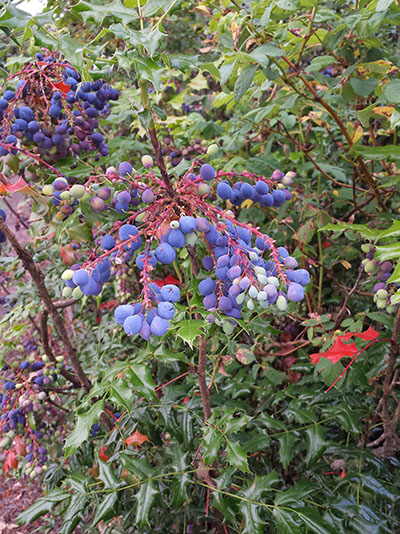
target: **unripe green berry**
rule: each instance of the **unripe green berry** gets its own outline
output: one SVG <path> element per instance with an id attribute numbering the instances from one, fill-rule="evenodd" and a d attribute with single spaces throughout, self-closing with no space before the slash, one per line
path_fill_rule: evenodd
<path id="1" fill-rule="evenodd" d="M 69 200 L 71 196 L 69 192 L 70 191 L 62 191 L 64 192 L 60 193 L 60 198 L 63 200 Z"/>
<path id="2" fill-rule="evenodd" d="M 64 287 L 62 291 L 62 294 L 64 298 L 70 298 L 72 295 L 73 289 L 69 287 Z"/>
<path id="3" fill-rule="evenodd" d="M 200 196 L 204 196 L 209 194 L 211 190 L 208 184 L 202 183 L 203 184 L 199 184 L 197 191 Z"/>
<path id="4" fill-rule="evenodd" d="M 209 146 L 207 150 L 207 154 L 208 156 L 212 156 L 216 154 L 218 151 L 218 145 L 214 143 Z"/>
<path id="5" fill-rule="evenodd" d="M 379 299 L 386 299 L 388 296 L 388 291 L 384 289 L 379 289 L 376 294 Z"/>
<path id="6" fill-rule="evenodd" d="M 78 300 L 79 299 L 83 296 L 83 293 L 79 287 L 77 287 L 73 289 L 72 296 L 73 298 Z"/>
<path id="7" fill-rule="evenodd" d="M 376 303 L 377 308 L 380 309 L 385 309 L 387 305 L 387 303 L 386 299 L 378 299 Z"/>
<path id="8" fill-rule="evenodd" d="M 276 305 L 277 307 L 280 311 L 284 311 L 287 309 L 288 305 L 288 303 L 286 299 L 283 295 L 279 295 L 276 301 Z"/>
<path id="9" fill-rule="evenodd" d="M 70 190 L 70 193 L 73 198 L 78 199 L 84 197 L 86 191 L 84 186 L 80 184 L 74 184 Z"/>
<path id="10" fill-rule="evenodd" d="M 229 335 L 234 331 L 235 325 L 228 321 L 224 321 L 222 327 L 225 334 Z"/>
<path id="11" fill-rule="evenodd" d="M 245 295 L 246 294 L 243 293 L 239 294 L 236 298 L 236 300 L 237 304 L 242 305 L 245 300 Z"/>
<path id="12" fill-rule="evenodd" d="M 64 280 L 64 281 L 72 279 L 74 274 L 74 271 L 70 269 L 68 269 L 64 271 L 61 276 L 62 280 Z"/>
<path id="13" fill-rule="evenodd" d="M 50 184 L 43 186 L 42 191 L 43 194 L 47 196 L 52 196 L 53 194 L 53 189 L 52 185 L 48 185 Z"/>
<path id="14" fill-rule="evenodd" d="M 362 252 L 366 253 L 367 254 L 369 253 L 371 249 L 371 245 L 367 243 L 366 244 L 362 244 L 361 247 Z"/>
<path id="15" fill-rule="evenodd" d="M 379 268 L 374 262 L 375 261 L 369 261 L 367 262 L 364 267 L 364 271 L 368 274 L 374 274 L 378 272 Z"/>
<path id="16" fill-rule="evenodd" d="M 395 305 L 388 305 L 386 308 L 386 312 L 390 314 L 394 313 L 397 309 L 397 306 Z"/>
<path id="17" fill-rule="evenodd" d="M 197 234 L 194 232 L 190 232 L 192 233 L 186 234 L 185 241 L 187 245 L 193 246 L 196 244 L 197 238 Z"/>

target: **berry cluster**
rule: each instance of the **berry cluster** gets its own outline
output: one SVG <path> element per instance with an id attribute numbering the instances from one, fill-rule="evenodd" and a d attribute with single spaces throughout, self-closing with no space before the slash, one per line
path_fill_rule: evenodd
<path id="1" fill-rule="evenodd" d="M 121 181 L 130 184 L 131 188 L 113 193 L 114 209 L 129 216 L 126 221 L 115 224 L 111 232 L 98 239 L 98 248 L 104 252 L 95 259 L 91 258 L 81 266 L 67 270 L 62 277 L 67 283 L 63 296 L 97 295 L 110 275 L 110 262 L 118 258 L 128 263 L 136 253 L 135 263 L 140 272 L 140 281 L 143 288 L 136 302 L 119 305 L 115 311 L 115 320 L 122 325 L 128 335 L 140 334 L 146 340 L 152 335 L 164 336 L 175 313 L 175 304 L 180 298 L 179 288 L 172 283 L 160 288 L 155 284 L 153 274 L 157 267 L 174 263 L 183 247 L 205 251 L 202 263 L 204 270 L 213 273 L 199 283 L 199 289 L 205 309 L 209 311 L 208 320 L 222 325 L 225 332 L 231 332 L 241 317 L 243 304 L 251 311 L 257 302 L 263 308 L 273 304 L 283 312 L 291 301 L 300 302 L 304 297 L 304 287 L 311 281 L 308 272 L 298 268 L 297 262 L 284 247 L 276 247 L 273 239 L 247 224 L 237 222 L 232 210 L 214 206 L 207 201 L 208 196 L 217 194 L 235 206 L 250 198 L 264 206 L 278 206 L 291 196 L 284 186 L 292 183 L 293 173 L 284 174 L 276 170 L 269 180 L 246 172 L 240 175 L 230 172 L 217 174 L 211 164 L 202 164 L 197 175 L 192 169 L 176 182 L 174 193 L 170 196 L 165 184 L 150 171 L 145 180 L 139 175 L 130 176 L 134 169 L 129 162 L 122 162 L 117 171 L 113 168 L 107 169 L 106 176 L 116 184 Z M 105 208 L 103 197 L 98 195 L 91 200 L 93 209 L 100 211 Z M 142 163 L 149 169 L 153 163 L 150 156 L 144 156 Z M 111 189 L 107 188 L 107 198 L 111 197 Z M 232 194 L 223 194 L 229 189 Z M 247 181 L 236 181 L 238 177 Z M 102 268 L 106 273 L 102 279 Z"/>
<path id="2" fill-rule="evenodd" d="M 18 145 L 22 150 L 35 147 L 41 156 L 54 160 L 64 157 L 72 153 L 77 155 L 82 152 L 97 151 L 100 156 L 107 156 L 109 152 L 103 136 L 98 130 L 98 118 L 108 114 L 110 107 L 109 101 L 118 99 L 119 93 L 102 80 L 81 83 L 80 74 L 65 61 L 58 61 L 51 54 L 45 57 L 37 53 L 36 62 L 26 64 L 21 72 L 10 77 L 9 81 L 20 78 L 15 90 L 9 88 L 3 92 L 0 101 L 0 156 L 7 155 L 10 151 L 15 154 L 17 150 L 11 147 Z"/>
<path id="3" fill-rule="evenodd" d="M 66 286 L 63 290 L 63 296 L 66 298 L 72 297 L 78 299 L 85 295 L 87 296 L 100 294 L 104 284 L 110 278 L 111 268 L 111 264 L 109 258 L 105 258 L 101 261 L 98 261 L 96 265 L 91 270 L 91 272 L 81 268 L 81 264 L 74 264 L 71 268 L 66 270 L 62 275 L 62 278 L 65 282 Z"/>
<path id="4" fill-rule="evenodd" d="M 395 283 L 388 283 L 393 270 L 393 264 L 389 261 L 380 262 L 379 260 L 373 260 L 376 248 L 371 244 L 364 244 L 360 247 L 365 254 L 366 252 L 366 257 L 362 262 L 365 272 L 378 281 L 375 284 L 373 288 L 374 296 L 374 301 L 378 309 L 384 310 L 388 313 L 393 313 L 397 310 L 398 306 L 391 303 L 391 298 L 398 289 L 399 285 Z"/>
<path id="5" fill-rule="evenodd" d="M 218 196 L 222 199 L 229 200 L 234 206 L 240 206 L 244 200 L 249 199 L 260 204 L 262 207 L 278 207 L 291 198 L 291 193 L 284 187 L 292 184 L 295 173 L 290 172 L 285 175 L 280 170 L 275 170 L 270 179 L 279 182 L 276 189 L 271 191 L 270 187 L 264 180 L 258 180 L 254 186 L 247 182 L 236 182 L 231 186 L 227 179 L 218 184 L 217 191 Z"/>
<path id="6" fill-rule="evenodd" d="M 1 250 L 1 245 L 6 242 L 7 239 L 5 234 L 1 231 L 0 232 L 0 252 Z M 6 219 L 6 212 L 2 209 L 0 209 L 0 216 L 4 222 Z"/>
<path id="7" fill-rule="evenodd" d="M 39 359 L 33 355 L 21 361 L 14 361 L 8 365 L 4 365 L 2 369 L 2 391 L 0 395 L 1 418 L 0 431 L 3 437 L 0 442 L 0 462 L 4 462 L 7 458 L 10 450 L 25 459 L 25 473 L 33 478 L 45 470 L 48 459 L 47 447 L 52 438 L 59 441 L 62 431 L 62 417 L 56 408 L 54 404 L 48 402 L 48 394 L 45 389 L 51 389 L 59 379 L 57 374 L 64 365 L 64 358 L 61 356 L 56 358 L 58 363 L 54 365 L 48 362 L 47 357 L 43 356 Z M 24 346 L 24 351 L 36 350 L 36 343 L 27 341 Z M 15 468 L 18 464 L 18 460 L 14 459 Z"/>
<path id="8" fill-rule="evenodd" d="M 207 151 L 207 141 L 202 141 L 198 138 L 191 140 L 187 146 L 182 145 L 179 148 L 175 146 L 173 140 L 169 137 L 165 137 L 161 143 L 162 149 L 162 154 L 164 157 L 166 162 L 171 164 L 173 168 L 178 165 L 183 159 L 188 160 L 188 161 L 200 156 L 204 155 Z"/>

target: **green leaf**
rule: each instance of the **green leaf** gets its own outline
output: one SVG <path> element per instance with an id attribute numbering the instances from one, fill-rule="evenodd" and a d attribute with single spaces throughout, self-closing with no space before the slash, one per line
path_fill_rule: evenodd
<path id="1" fill-rule="evenodd" d="M 134 57 L 134 61 L 139 80 L 140 79 L 144 79 L 152 83 L 157 91 L 161 90 L 162 85 L 161 80 L 163 69 L 154 61 L 150 58 L 147 57 L 145 58 Z"/>
<path id="2" fill-rule="evenodd" d="M 34 522 L 36 519 L 49 512 L 54 508 L 54 506 L 66 499 L 68 499 L 72 496 L 66 491 L 57 488 L 51 491 L 44 496 L 36 500 L 33 505 L 32 505 L 17 516 L 17 520 L 18 524 L 26 524 Z"/>
<path id="3" fill-rule="evenodd" d="M 270 19 L 271 14 L 273 7 L 273 5 L 271 5 L 266 8 L 260 20 L 260 24 L 263 28 L 264 27 L 268 26 Z"/>
<path id="4" fill-rule="evenodd" d="M 177 361 L 188 362 L 186 355 L 182 352 L 174 352 L 167 347 L 163 344 L 160 344 L 156 349 L 153 354 L 157 359 L 170 362 Z"/>
<path id="5" fill-rule="evenodd" d="M 318 56 L 313 59 L 310 64 L 306 67 L 305 72 L 312 72 L 319 71 L 324 68 L 332 64 L 332 63 L 336 63 L 336 61 L 334 57 L 329 55 L 321 55 L 323 56 Z"/>
<path id="6" fill-rule="evenodd" d="M 398 283 L 400 280 L 400 262 L 398 262 L 395 267 L 395 268 L 390 277 L 387 281 L 387 283 Z"/>
<path id="7" fill-rule="evenodd" d="M 395 294 L 391 297 L 391 304 L 395 305 L 400 303 L 400 290 L 397 290 Z"/>
<path id="8" fill-rule="evenodd" d="M 132 457 L 125 453 L 120 453 L 119 456 L 122 466 L 126 469 L 136 477 L 138 477 L 138 486 L 141 479 L 145 479 L 152 476 L 153 468 L 145 460 L 141 459 L 140 460 Z"/>
<path id="9" fill-rule="evenodd" d="M 390 145 L 373 147 L 371 146 L 364 146 L 355 144 L 351 147 L 349 152 L 354 154 L 359 155 L 366 159 L 375 161 L 384 160 L 396 160 L 400 159 L 400 146 L 396 145 Z"/>
<path id="10" fill-rule="evenodd" d="M 280 462 L 286 470 L 293 457 L 295 449 L 295 445 L 299 439 L 299 435 L 295 432 L 286 432 L 281 434 L 278 438 L 279 444 L 280 445 L 279 450 L 279 456 Z"/>
<path id="11" fill-rule="evenodd" d="M 242 97 L 250 86 L 257 68 L 255 65 L 250 65 L 246 67 L 237 79 L 234 86 L 234 98 L 237 103 Z"/>
<path id="12" fill-rule="evenodd" d="M 328 444 L 325 440 L 324 435 L 324 429 L 318 424 L 306 429 L 305 432 L 307 439 L 308 444 L 307 449 L 307 453 L 305 459 L 306 464 L 316 460 L 320 457 L 326 448 Z"/>
<path id="13" fill-rule="evenodd" d="M 91 526 L 95 527 L 100 521 L 110 519 L 115 515 L 115 511 L 118 500 L 118 496 L 116 492 L 106 494 L 104 498 L 97 505 L 95 509 L 95 514 L 91 522 Z"/>
<path id="14" fill-rule="evenodd" d="M 142 8 L 142 15 L 145 17 L 150 17 L 154 15 L 159 11 L 165 12 L 171 6 L 175 3 L 173 0 L 148 0 Z M 137 5 L 135 2 L 135 6 Z"/>
<path id="15" fill-rule="evenodd" d="M 105 489 L 113 489 L 117 488 L 121 485 L 121 481 L 117 478 L 113 470 L 111 463 L 104 462 L 103 460 L 99 459 L 99 478 L 103 483 Z"/>
<path id="16" fill-rule="evenodd" d="M 320 375 L 325 384 L 328 386 L 332 385 L 333 383 L 339 376 L 344 369 L 344 368 L 340 361 L 336 362 L 335 364 L 327 358 L 321 357 L 319 361 L 315 366 L 314 374 L 316 377 Z M 337 388 L 345 381 L 345 375 L 337 382 Z"/>
<path id="17" fill-rule="evenodd" d="M 200 320 L 191 319 L 187 320 L 184 320 L 179 323 L 178 331 L 177 332 L 178 336 L 182 338 L 192 349 L 193 347 L 193 342 L 197 337 L 201 335 L 201 329 L 204 325 L 204 321 Z"/>
<path id="18" fill-rule="evenodd" d="M 150 526 L 149 519 L 149 515 L 157 495 L 159 494 L 159 491 L 154 487 L 154 483 L 151 481 L 143 483 L 139 491 L 135 496 L 137 501 L 136 513 L 135 522 L 137 526 Z"/>
<path id="19" fill-rule="evenodd" d="M 371 78 L 365 80 L 358 78 L 353 78 L 349 81 L 355 93 L 359 96 L 366 97 L 370 95 L 374 90 L 378 83 L 377 79 Z"/>
<path id="20" fill-rule="evenodd" d="M 259 477 L 256 477 L 249 487 L 243 491 L 241 491 L 239 495 L 245 499 L 240 508 L 240 513 L 242 514 L 244 521 L 244 530 L 241 530 L 242 534 L 264 534 L 265 521 L 260 517 L 260 506 L 251 502 L 245 502 L 250 501 L 259 502 L 266 493 L 268 493 L 272 485 L 279 481 L 276 471 L 273 471 L 267 475 Z"/>
<path id="21" fill-rule="evenodd" d="M 204 434 L 202 439 L 203 457 L 205 465 L 209 465 L 216 459 L 223 440 L 223 436 L 220 431 L 211 426 L 204 429 Z"/>
<path id="22" fill-rule="evenodd" d="M 83 519 L 83 515 L 87 507 L 88 499 L 87 495 L 76 494 L 72 496 L 67 508 L 63 514 L 63 522 L 60 530 L 60 534 L 72 534 L 77 526 L 81 521 Z"/>
<path id="23" fill-rule="evenodd" d="M 395 500 L 396 497 L 394 493 L 390 492 L 384 485 L 371 475 L 362 475 L 361 478 L 361 483 L 363 487 L 373 493 L 377 496 L 383 496 L 388 498 L 391 500 Z"/>
<path id="24" fill-rule="evenodd" d="M 173 454 L 174 462 L 173 468 L 177 470 L 178 474 L 172 478 L 172 500 L 171 504 L 173 508 L 178 509 L 186 502 L 188 501 L 188 488 L 191 482 L 191 477 L 184 472 L 187 468 L 187 460 L 188 452 L 184 452 L 178 445 L 175 449 Z"/>
<path id="25" fill-rule="evenodd" d="M 132 405 L 133 400 L 132 391 L 131 389 L 125 381 L 120 379 L 116 384 L 111 387 L 109 394 L 110 400 L 115 401 L 116 405 L 124 407 L 126 409 L 130 409 Z"/>
<path id="26" fill-rule="evenodd" d="M 102 399 L 94 404 L 85 414 L 78 414 L 76 423 L 74 428 L 70 435 L 67 438 L 65 446 L 65 458 L 67 458 L 76 451 L 79 446 L 89 437 L 91 427 L 96 421 L 97 423 L 104 408 L 104 400 Z"/>
<path id="27" fill-rule="evenodd" d="M 384 94 L 387 100 L 391 103 L 395 104 L 399 104 L 400 102 L 400 80 L 398 79 L 391 81 L 390 83 L 386 85 L 384 90 Z"/>
<path id="28" fill-rule="evenodd" d="M 320 515 L 316 509 L 306 508 L 300 508 L 296 510 L 299 515 L 301 520 L 307 527 L 310 531 L 316 534 L 336 534 L 337 531 L 328 524 L 326 522 Z"/>
<path id="29" fill-rule="evenodd" d="M 394 244 L 377 246 L 374 258 L 383 261 L 392 260 L 400 258 L 400 243 L 396 243 Z"/>
<path id="30" fill-rule="evenodd" d="M 383 11 L 385 11 L 390 7 L 394 0 L 378 0 L 378 1 L 375 8 L 376 12 Z"/>
<path id="31" fill-rule="evenodd" d="M 330 223 L 319 229 L 319 231 L 331 231 L 338 232 L 342 233 L 347 230 L 352 230 L 359 233 L 363 238 L 371 240 L 375 240 L 379 235 L 381 231 L 371 229 L 366 225 L 357 224 L 339 223 L 334 224 Z"/>
<path id="32" fill-rule="evenodd" d="M 71 11 L 82 18 L 84 22 L 92 21 L 102 27 L 105 18 L 108 16 L 120 21 L 125 24 L 138 20 L 138 15 L 135 9 L 125 7 L 120 0 L 114 0 L 113 2 L 106 4 L 92 4 L 84 0 L 80 0 L 78 4 L 72 6 Z"/>
<path id="33" fill-rule="evenodd" d="M 138 392 L 143 396 L 148 399 L 158 400 L 154 390 L 155 390 L 156 385 L 153 380 L 150 370 L 144 366 L 133 366 L 128 369 L 127 375 L 129 376 L 129 381 L 136 391 Z"/>
<path id="34" fill-rule="evenodd" d="M 249 472 L 249 470 L 246 453 L 244 451 L 239 442 L 235 442 L 229 441 L 227 446 L 226 453 L 226 458 L 228 463 L 232 466 L 239 469 L 244 472 Z"/>

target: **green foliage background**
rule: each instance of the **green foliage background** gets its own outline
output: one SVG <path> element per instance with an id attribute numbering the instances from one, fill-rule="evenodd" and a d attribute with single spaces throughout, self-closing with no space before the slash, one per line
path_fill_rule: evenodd
<path id="1" fill-rule="evenodd" d="M 400 8 L 397 1 L 383 0 L 364 1 L 264 0 L 251 2 L 162 0 L 97 2 L 73 2 L 49 2 L 45 12 L 32 18 L 10 2 L 0 9 L 2 69 L 3 80 L 43 47 L 58 51 L 81 72 L 83 80 L 106 78 L 120 90 L 122 96 L 102 125 L 111 149 L 103 168 L 129 159 L 135 165 L 150 148 L 145 132 L 152 118 L 140 100 L 140 86 L 147 85 L 160 139 L 168 134 L 179 148 L 196 138 L 218 143 L 220 149 L 211 163 L 218 169 L 255 172 L 269 176 L 275 168 L 297 171 L 292 200 L 277 210 L 261 210 L 249 205 L 241 208 L 239 219 L 253 223 L 290 250 L 313 275 L 306 302 L 284 314 L 255 316 L 249 310 L 232 338 L 194 318 L 193 312 L 200 303 L 187 256 L 179 259 L 187 284 L 189 313 L 182 307 L 174 327 L 161 342 L 141 343 L 121 334 L 100 304 L 121 296 L 119 281 L 105 290 L 101 301 L 84 302 L 74 310 L 74 341 L 87 372 L 95 385 L 91 393 L 63 399 L 70 411 L 70 433 L 64 450 L 53 450 L 53 462 L 45 476 L 46 495 L 19 517 L 25 523 L 47 513 L 49 529 L 59 515 L 62 519 L 61 534 L 73 533 L 78 524 L 84 533 L 97 532 L 100 523 L 108 533 L 189 533 L 223 532 L 249 534 L 268 533 L 400 533 L 399 482 L 399 450 L 388 456 L 372 444 L 382 433 L 382 418 L 377 414 L 390 343 L 380 342 L 362 354 L 333 389 L 324 393 L 345 367 L 323 358 L 315 368 L 310 362 L 310 353 L 326 351 L 339 331 L 361 332 L 371 325 L 389 339 L 394 327 L 394 317 L 375 308 L 372 298 L 372 281 L 362 274 L 356 290 L 351 292 L 359 274 L 362 240 L 379 243 L 378 257 L 396 262 L 400 256 L 398 212 L 400 208 L 397 130 L 400 124 L 399 32 Z M 63 269 L 58 249 L 73 239 L 85 241 L 91 234 L 77 219 L 83 212 L 89 230 L 93 223 L 83 207 L 57 229 L 57 237 L 51 247 L 32 241 L 36 261 L 51 260 L 45 278 L 56 299 L 60 292 L 59 274 Z M 15 269 L 15 309 L 0 323 L 5 350 L 14 349 L 29 312 L 34 315 L 41 306 L 38 300 L 25 301 L 26 283 L 14 259 L 1 258 L 3 269 Z M 208 335 L 208 381 L 214 381 L 211 398 L 212 417 L 205 426 L 194 368 L 197 362 L 196 341 L 201 331 Z M 103 430 L 97 439 L 88 438 L 91 425 L 98 421 L 106 401 L 125 414 L 111 434 Z M 92 163 L 83 157 L 78 163 L 70 159 L 58 163 L 59 170 L 85 176 Z M 34 238 L 52 228 L 51 218 L 41 206 L 34 209 L 44 218 L 31 229 Z M 150 440 L 139 447 L 127 447 L 124 440 L 137 429 Z M 199 460 L 199 446 L 204 464 L 214 468 L 212 488 Z M 106 463 L 98 457 L 103 445 L 111 459 Z M 154 388 L 182 375 L 179 379 L 155 393 Z M 392 281 L 400 281 L 400 268 L 396 268 Z M 42 184 L 53 178 L 38 174 Z M 185 161 L 174 172 L 185 172 Z"/>

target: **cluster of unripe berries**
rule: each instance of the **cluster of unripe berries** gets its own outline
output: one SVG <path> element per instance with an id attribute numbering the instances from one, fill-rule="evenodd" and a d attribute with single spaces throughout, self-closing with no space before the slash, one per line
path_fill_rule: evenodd
<path id="1" fill-rule="evenodd" d="M 175 167 L 184 159 L 188 161 L 201 156 L 207 153 L 207 141 L 202 141 L 198 138 L 189 142 L 188 146 L 180 146 L 178 149 L 174 144 L 173 140 L 169 137 L 165 137 L 161 143 L 162 148 L 161 151 L 165 161 L 173 167 Z"/>
<path id="2" fill-rule="evenodd" d="M 393 268 L 392 262 L 388 261 L 384 261 L 374 260 L 375 248 L 372 244 L 364 244 L 360 247 L 365 254 L 366 252 L 366 257 L 362 262 L 365 272 L 376 280 L 377 280 L 373 288 L 374 296 L 374 301 L 378 309 L 383 310 L 391 314 L 397 310 L 398 305 L 392 303 L 392 298 L 398 288 L 398 284 L 388 282 L 392 274 Z"/>
<path id="3" fill-rule="evenodd" d="M 54 406 L 48 402 L 48 395 L 45 388 L 53 386 L 58 379 L 57 373 L 64 367 L 64 360 L 62 356 L 56 358 L 57 364 L 49 363 L 45 354 L 39 360 L 36 356 L 32 355 L 21 361 L 15 360 L 10 366 L 4 365 L 2 369 L 2 390 L 0 394 L 1 421 L 0 426 L 0 462 L 4 461 L 10 448 L 20 454 L 20 460 L 25 460 L 24 472 L 32 478 L 40 474 L 45 470 L 48 459 L 47 446 L 53 440 L 59 441 L 62 431 L 60 415 Z M 24 350 L 36 349 L 36 344 L 26 345 Z M 19 446 L 14 446 L 17 441 Z"/>
<path id="4" fill-rule="evenodd" d="M 30 64 L 30 69 L 25 71 L 26 75 L 19 81 L 15 90 L 9 89 L 5 90 L 0 99 L 0 118 L 1 122 L 0 141 L 12 145 L 19 143 L 20 148 L 29 148 L 34 144 L 41 155 L 55 159 L 66 156 L 71 153 L 78 154 L 82 152 L 95 151 L 102 156 L 107 156 L 109 152 L 103 136 L 98 130 L 98 119 L 108 114 L 110 109 L 109 101 L 118 99 L 119 93 L 102 80 L 81 83 L 80 74 L 66 62 L 57 63 L 53 56 L 44 57 L 37 53 L 37 62 Z M 0 146 L 0 155 L 8 155 L 10 148 Z M 15 154 L 16 150 L 11 148 L 11 152 Z"/>

